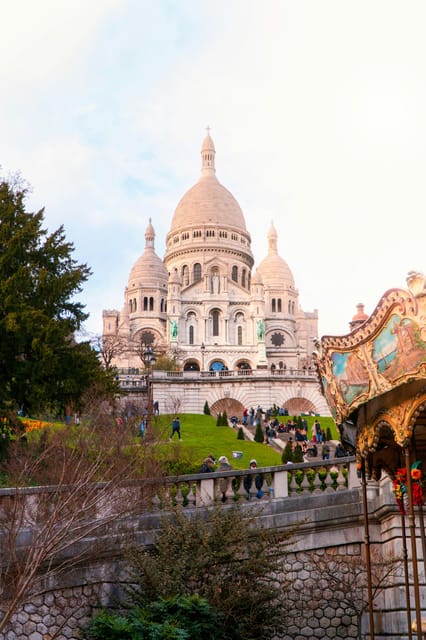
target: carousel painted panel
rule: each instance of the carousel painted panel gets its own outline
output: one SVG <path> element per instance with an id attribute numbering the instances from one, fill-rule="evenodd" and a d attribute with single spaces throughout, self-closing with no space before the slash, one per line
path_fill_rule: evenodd
<path id="1" fill-rule="evenodd" d="M 316 362 L 324 394 L 334 419 L 339 423 L 349 416 L 360 405 L 408 381 L 426 377 L 426 288 L 420 292 L 417 290 L 414 296 L 412 291 L 393 289 L 384 294 L 372 315 L 363 325 L 345 336 L 325 336 L 317 344 Z"/>

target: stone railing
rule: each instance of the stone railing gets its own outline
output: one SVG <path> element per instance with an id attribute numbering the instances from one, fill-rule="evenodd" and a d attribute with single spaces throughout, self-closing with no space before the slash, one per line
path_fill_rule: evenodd
<path id="1" fill-rule="evenodd" d="M 155 508 L 167 508 L 167 505 L 180 505 L 187 507 L 207 506 L 221 502 L 237 502 L 245 500 L 268 501 L 328 493 L 353 489 L 360 486 L 354 457 L 327 460 L 316 460 L 311 462 L 243 470 L 235 470 L 171 477 L 165 478 L 158 492 L 153 492 L 152 503 Z M 244 479 L 250 477 L 252 481 L 249 494 L 246 489 Z M 256 476 L 261 477 L 256 483 Z"/>
<path id="2" fill-rule="evenodd" d="M 260 370 L 251 369 L 243 370 L 199 371 L 166 371 L 154 370 L 152 373 L 154 379 L 158 381 L 163 380 L 196 380 L 203 381 L 220 380 L 232 378 L 247 378 L 251 379 L 258 378 L 275 378 L 286 379 L 303 378 L 316 379 L 317 376 L 314 370 L 302 369 L 290 369 Z M 116 374 L 121 387 L 128 388 L 146 388 L 146 373 L 143 369 L 133 368 L 127 369 L 119 369 Z"/>
<path id="3" fill-rule="evenodd" d="M 260 502 L 283 500 L 299 497 L 320 495 L 326 493 L 333 493 L 356 488 L 359 484 L 354 457 L 329 460 L 320 460 L 307 463 L 291 464 L 253 469 L 237 470 L 167 477 L 150 480 L 136 481 L 114 490 L 101 483 L 93 485 L 92 496 L 93 509 L 92 516 L 95 520 L 109 517 L 114 502 L 126 500 L 128 504 L 143 505 L 142 511 L 165 511 L 177 505 L 184 507 L 205 507 L 214 504 L 240 502 L 248 499 Z M 40 503 L 58 492 L 65 495 L 73 494 L 73 487 L 43 486 L 39 487 L 0 489 L 0 510 L 10 506 L 10 500 L 18 499 L 26 502 L 29 521 Z M 248 493 L 244 480 L 251 477 L 252 482 Z M 99 501 L 95 496 L 99 489 Z M 78 492 L 73 496 L 77 500 Z M 104 498 L 109 495 L 107 503 Z"/>

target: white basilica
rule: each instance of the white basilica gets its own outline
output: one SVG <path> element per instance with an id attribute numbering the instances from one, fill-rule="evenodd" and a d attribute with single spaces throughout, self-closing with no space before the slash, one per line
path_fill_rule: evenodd
<path id="1" fill-rule="evenodd" d="M 177 359 L 181 372 L 203 372 L 250 376 L 254 383 L 256 372 L 284 378 L 293 374 L 309 378 L 316 384 L 311 358 L 314 338 L 318 335 L 318 312 L 304 312 L 299 303 L 299 295 L 290 268 L 278 252 L 278 241 L 276 229 L 271 225 L 267 234 L 268 252 L 253 273 L 254 259 L 251 248 L 251 239 L 242 210 L 234 197 L 216 178 L 215 147 L 209 133 L 203 141 L 201 151 L 201 175 L 195 185 L 186 192 L 176 207 L 167 236 L 164 260 L 155 251 L 155 232 L 150 220 L 145 233 L 145 250 L 132 267 L 124 294 L 124 304 L 121 311 L 103 310 L 103 337 L 116 336 L 130 346 L 116 355 L 113 363 L 120 371 L 142 367 L 137 345 L 151 345 L 155 351 Z M 305 409 L 316 410 L 313 402 L 306 402 Z"/>

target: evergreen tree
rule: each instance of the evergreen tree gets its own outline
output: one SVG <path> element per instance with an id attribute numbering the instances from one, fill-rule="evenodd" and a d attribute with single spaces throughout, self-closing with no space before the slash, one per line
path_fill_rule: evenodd
<path id="1" fill-rule="evenodd" d="M 293 462 L 293 453 L 292 442 L 288 441 L 286 444 L 281 457 L 283 464 L 285 464 L 288 462 Z"/>
<path id="2" fill-rule="evenodd" d="M 264 441 L 264 434 L 260 422 L 258 422 L 256 426 L 256 429 L 254 437 L 254 441 L 259 443 L 263 443 Z"/>
<path id="3" fill-rule="evenodd" d="M 332 436 L 330 427 L 328 426 L 327 425 L 326 432 L 326 441 L 330 441 L 332 440 Z"/>
<path id="4" fill-rule="evenodd" d="M 238 440 L 244 440 L 244 435 L 243 428 L 240 426 L 238 430 L 237 437 Z"/>
<path id="5" fill-rule="evenodd" d="M 220 411 L 217 416 L 216 422 L 216 426 L 222 426 L 222 415 Z"/>
<path id="6" fill-rule="evenodd" d="M 296 463 L 302 463 L 303 461 L 303 453 L 300 444 L 296 444 L 293 451 L 293 462 Z"/>
<path id="7" fill-rule="evenodd" d="M 228 426 L 228 419 L 226 410 L 225 409 L 222 415 L 222 426 Z"/>
<path id="8" fill-rule="evenodd" d="M 259 526 L 256 511 L 234 507 L 229 509 L 212 508 L 202 513 L 194 513 L 192 518 L 177 508 L 172 517 L 164 519 L 151 548 L 135 547 L 129 551 L 130 579 L 135 588 L 129 587 L 129 600 L 135 607 L 145 607 L 160 598 L 181 597 L 197 595 L 207 600 L 212 610 L 222 614 L 224 626 L 215 637 L 236 640 L 256 640 L 260 638 L 283 637 L 286 631 L 289 578 L 285 570 L 286 560 L 286 547 L 293 532 L 279 532 Z M 189 638 L 204 638 L 204 634 L 194 634 Z M 194 553 L 194 549 L 199 549 L 200 553 Z"/>
<path id="9" fill-rule="evenodd" d="M 87 264 L 77 264 L 72 255 L 74 248 L 72 243 L 66 242 L 63 226 L 51 233 L 42 228 L 44 212 L 28 213 L 25 208 L 26 189 L 0 178 L 0 411 L 21 409 L 27 412 L 35 412 L 48 405 L 58 408 L 78 397 L 82 389 L 93 375 L 101 375 L 96 359 L 91 353 L 91 349 L 75 343 L 73 336 L 87 317 L 82 304 L 74 300 L 91 273 Z"/>
<path id="10" fill-rule="evenodd" d="M 207 400 L 206 399 L 204 406 L 203 413 L 206 415 L 211 415 L 211 413 L 209 405 Z"/>

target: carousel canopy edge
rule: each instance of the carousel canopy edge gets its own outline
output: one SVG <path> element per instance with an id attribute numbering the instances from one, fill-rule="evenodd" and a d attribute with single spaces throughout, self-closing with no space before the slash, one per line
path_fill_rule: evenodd
<path id="1" fill-rule="evenodd" d="M 324 336 L 317 343 L 314 355 L 324 395 L 336 422 L 340 424 L 346 419 L 361 405 L 376 397 L 412 380 L 419 379 L 426 379 L 426 277 L 418 272 L 409 272 L 407 279 L 408 289 L 390 289 L 382 297 L 370 317 L 352 332 L 342 336 Z"/>

